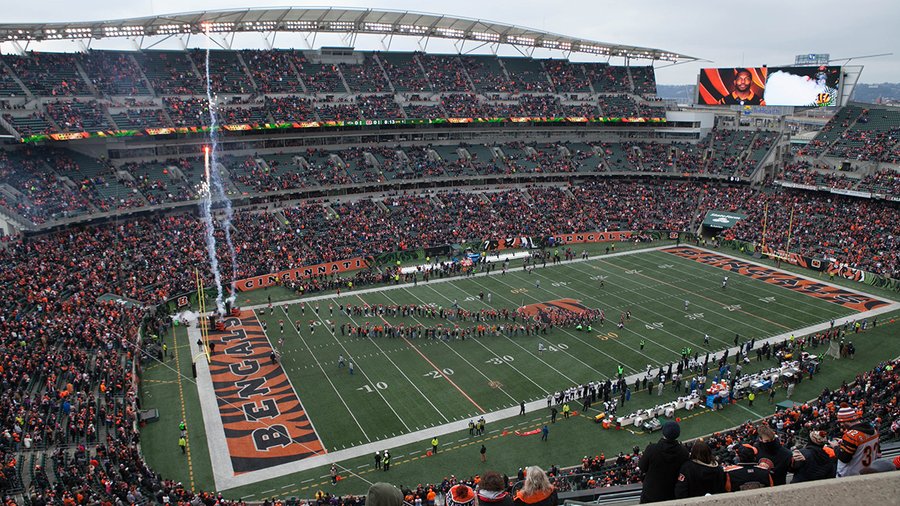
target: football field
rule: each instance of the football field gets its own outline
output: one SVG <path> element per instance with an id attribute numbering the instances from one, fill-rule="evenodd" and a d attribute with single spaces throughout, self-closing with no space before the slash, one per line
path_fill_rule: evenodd
<path id="1" fill-rule="evenodd" d="M 703 355 L 732 346 L 737 335 L 740 342 L 767 337 L 858 313 L 851 308 L 661 251 L 648 252 L 558 264 L 528 272 L 514 264 L 506 275 L 497 270 L 492 275 L 321 298 L 256 310 L 271 345 L 280 351 L 280 359 L 322 444 L 329 452 L 384 439 L 437 425 L 468 420 L 496 410 L 547 397 L 550 393 L 594 380 L 614 378 L 620 363 L 628 375 L 676 362 L 685 347 Z M 341 306 L 415 305 L 449 309 L 455 304 L 467 311 L 515 309 L 525 305 L 555 301 L 572 298 L 585 306 L 604 310 L 606 324 L 596 323 L 590 332 L 569 327 L 552 328 L 546 335 L 509 335 L 505 332 L 465 339 L 359 337 L 342 334 L 341 327 L 408 326 L 475 326 L 473 322 L 416 316 L 348 315 L 339 311 Z M 632 314 L 621 329 L 617 324 L 626 310 Z M 723 276 L 729 275 L 727 288 L 722 288 Z M 704 334 L 710 335 L 709 344 L 704 346 Z"/>
<path id="2" fill-rule="evenodd" d="M 366 288 L 300 298 L 282 288 L 246 293 L 240 316 L 226 320 L 226 331 L 209 334 L 216 347 L 209 365 L 200 360 L 196 385 L 165 370 L 190 370 L 189 357 L 197 358 L 199 330 L 195 325 L 174 329 L 174 363 L 153 368 L 147 378 L 148 401 L 170 405 L 174 395 L 181 399 L 180 415 L 192 428 L 185 476 L 221 488 L 266 495 L 274 485 L 286 491 L 302 491 L 313 485 L 318 473 L 335 461 L 343 472 L 368 473 L 360 459 L 379 449 L 398 449 L 398 464 L 414 463 L 425 454 L 421 447 L 434 436 L 449 437 L 460 451 L 467 445 L 500 439 L 513 457 L 532 455 L 523 438 L 506 438 L 507 431 L 532 430 L 547 415 L 546 400 L 549 394 L 591 381 L 615 378 L 620 365 L 631 389 L 635 378 L 677 362 L 686 348 L 703 360 L 748 341 L 808 332 L 844 322 L 896 310 L 898 305 L 887 297 L 869 295 L 753 262 L 691 247 L 664 246 L 564 262 L 527 271 L 517 259 L 504 275 L 499 267 L 491 273 Z M 523 316 L 476 321 L 439 316 L 441 311 L 450 312 L 454 305 L 467 312 L 516 310 L 536 305 L 603 310 L 606 323 L 594 322 L 590 330 L 566 325 L 535 333 L 501 331 L 498 327 L 524 323 Z M 360 336 L 350 328 L 415 327 L 437 330 L 468 329 L 485 326 L 484 336 L 458 338 Z M 727 414 L 693 418 L 690 430 L 699 435 L 765 415 L 766 410 L 740 406 Z M 486 439 L 466 438 L 468 422 L 484 415 L 489 425 Z M 618 410 L 620 415 L 651 405 L 657 397 L 635 391 L 631 402 Z M 596 432 L 587 426 L 557 437 L 578 439 Z M 568 443 L 552 450 L 565 458 L 581 446 Z M 147 426 L 148 438 L 158 438 L 171 428 Z M 443 457 L 462 469 L 468 465 L 463 454 Z M 643 443 L 641 432 L 631 432 L 622 441 Z M 390 310 L 398 306 L 415 308 L 406 317 Z M 745 373 L 768 366 L 752 360 Z M 601 405 L 578 417 L 587 423 Z M 522 401 L 526 403 L 529 417 L 517 417 Z M 829 374 L 855 370 L 849 362 Z M 165 409 L 166 418 L 180 414 Z M 896 349 L 893 340 L 884 348 Z"/>

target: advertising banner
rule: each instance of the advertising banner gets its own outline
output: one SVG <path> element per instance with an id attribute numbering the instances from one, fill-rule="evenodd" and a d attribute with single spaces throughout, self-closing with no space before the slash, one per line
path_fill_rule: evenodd
<path id="1" fill-rule="evenodd" d="M 368 267 L 368 261 L 362 257 L 357 257 L 352 259 L 318 264 L 249 278 L 237 281 L 235 284 L 238 290 L 243 292 L 265 287 L 273 286 L 283 281 L 294 281 L 311 277 L 315 275 L 326 275 L 348 271 L 362 269 Z"/>
<path id="2" fill-rule="evenodd" d="M 738 221 L 746 218 L 745 214 L 733 212 L 712 210 L 707 212 L 706 216 L 702 224 L 704 226 L 721 229 L 729 229 L 736 225 Z"/>

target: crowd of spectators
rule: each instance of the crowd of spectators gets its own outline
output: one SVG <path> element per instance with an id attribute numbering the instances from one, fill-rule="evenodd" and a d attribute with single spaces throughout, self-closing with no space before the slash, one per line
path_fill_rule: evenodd
<path id="1" fill-rule="evenodd" d="M 154 92 L 158 95 L 197 95 L 205 93 L 205 80 L 201 76 L 186 52 L 182 51 L 143 51 L 135 54 L 134 57 L 150 82 Z"/>
<path id="2" fill-rule="evenodd" d="M 383 68 L 394 87 L 396 92 L 431 92 L 432 88 L 427 76 L 423 74 L 423 70 L 419 63 L 419 58 L 423 53 L 380 53 L 378 58 Z"/>
<path id="3" fill-rule="evenodd" d="M 427 54 L 420 54 L 418 58 L 426 72 L 426 76 L 436 92 L 472 92 L 472 86 L 468 76 L 460 58 L 449 55 Z"/>
<path id="4" fill-rule="evenodd" d="M 91 84 L 102 94 L 110 96 L 150 96 L 149 90 L 131 53 L 125 52 L 101 51 L 90 51 L 81 56 L 78 60 L 91 80 Z"/>
<path id="5" fill-rule="evenodd" d="M 303 89 L 299 77 L 290 60 L 290 53 L 282 50 L 269 50 L 265 51 L 255 50 L 244 50 L 239 53 L 251 75 L 254 83 L 259 92 L 264 94 L 301 93 Z"/>
<path id="6" fill-rule="evenodd" d="M 347 92 L 337 66 L 328 64 L 313 63 L 306 60 L 306 58 L 300 55 L 295 55 L 293 63 L 298 70 L 304 83 L 308 93 L 343 93 Z"/>
<path id="7" fill-rule="evenodd" d="M 164 111 L 160 108 L 124 108 L 122 109 L 109 111 L 113 121 L 118 129 L 122 130 L 137 129 L 168 127 L 172 126 L 169 122 Z"/>
<path id="8" fill-rule="evenodd" d="M 583 70 L 588 80 L 591 84 L 595 93 L 631 93 L 631 88 L 628 77 L 627 69 L 624 67 L 614 66 L 604 63 L 591 63 L 587 64 L 583 64 Z"/>
<path id="9" fill-rule="evenodd" d="M 893 169 L 885 168 L 887 169 L 880 169 L 871 174 L 866 176 L 859 184 L 858 189 L 861 191 L 869 191 L 874 193 L 897 196 L 900 195 L 900 171 Z"/>
<path id="10" fill-rule="evenodd" d="M 604 116 L 609 117 L 619 117 L 628 118 L 637 116 L 637 103 L 627 95 L 622 94 L 618 95 L 600 95 L 597 99 Z"/>
<path id="11" fill-rule="evenodd" d="M 860 180 L 857 178 L 848 178 L 844 172 L 832 170 L 830 166 L 819 167 L 805 160 L 801 160 L 786 164 L 778 175 L 778 179 L 792 183 L 816 186 L 824 186 L 837 189 L 852 189 Z"/>
<path id="12" fill-rule="evenodd" d="M 209 125 L 210 121 L 209 106 L 208 100 L 204 97 L 197 96 L 189 98 L 166 97 L 162 100 L 166 108 L 168 116 L 176 127 L 196 127 Z"/>
<path id="13" fill-rule="evenodd" d="M 276 123 L 312 121 L 316 121 L 316 115 L 312 103 L 308 98 L 297 95 L 289 95 L 285 96 L 265 96 L 265 108 Z"/>
<path id="14" fill-rule="evenodd" d="M 340 64 L 340 70 L 351 92 L 380 93 L 386 93 L 391 91 L 390 85 L 386 79 L 385 74 L 378 62 L 372 55 L 365 55 L 362 63 L 356 64 Z"/>
<path id="15" fill-rule="evenodd" d="M 0 338 L 4 352 L 0 401 L 0 433 L 10 433 L 0 441 L 4 453 L 29 445 L 40 449 L 63 443 L 76 445 L 54 451 L 52 473 L 55 484 L 38 472 L 33 482 L 35 499 L 50 502 L 68 494 L 102 498 L 163 495 L 190 496 L 190 492 L 164 482 L 143 463 L 134 446 L 139 436 L 133 429 L 135 383 L 130 371 L 135 355 L 133 336 L 140 312 L 114 302 L 98 303 L 96 298 L 106 293 L 151 303 L 191 288 L 190 265 L 203 265 L 202 225 L 194 217 L 176 215 L 129 220 L 82 229 L 70 229 L 13 242 L 0 249 L 0 284 L 9 288 L 0 292 L 0 306 L 8 317 L 0 320 Z M 801 250 L 827 248 L 863 267 L 897 266 L 897 246 L 886 242 L 898 213 L 895 207 L 876 207 L 867 201 L 836 196 L 818 198 L 804 192 L 755 192 L 747 186 L 725 186 L 687 181 L 633 181 L 599 180 L 569 188 L 573 198 L 557 187 L 485 193 L 455 192 L 434 197 L 410 195 L 388 197 L 383 206 L 368 198 L 331 204 L 303 203 L 283 211 L 286 223 L 259 212 L 238 211 L 233 224 L 240 231 L 238 276 L 244 277 L 327 261 L 409 248 L 519 235 L 537 236 L 581 230 L 685 230 L 708 209 L 741 209 L 751 214 L 735 228 L 735 236 L 754 238 L 764 203 L 769 202 L 770 241 L 777 245 L 787 223 L 785 213 L 796 208 L 794 242 Z M 886 404 L 871 395 L 888 395 L 883 386 L 900 384 L 876 372 L 862 378 L 862 387 L 849 387 L 830 394 L 833 400 L 854 402 L 866 395 L 869 411 L 878 416 Z M 773 419 L 775 428 L 802 428 L 828 422 L 829 411 L 802 408 Z M 634 470 L 635 453 L 612 468 L 601 468 L 593 483 L 610 484 L 634 481 L 638 476 Z M 335 162 L 330 156 L 309 150 L 303 157 L 312 166 Z M 395 150 L 369 149 L 385 165 L 397 163 Z M 733 445 L 736 436 L 714 435 L 709 444 L 716 450 Z M 427 171 L 431 159 L 424 150 L 409 159 Z M 538 146 L 539 159 L 557 157 L 550 146 Z M 187 171 L 190 161 L 173 161 Z M 819 413 L 806 421 L 796 418 Z M 223 265 L 231 264 L 222 252 Z"/>
<path id="16" fill-rule="evenodd" d="M 58 101 L 45 104 L 45 109 L 62 131 L 67 132 L 100 131 L 109 129 L 110 125 L 106 117 L 105 105 L 93 100 L 85 102 L 74 99 L 70 101 Z"/>
<path id="17" fill-rule="evenodd" d="M 545 60 L 544 67 L 556 88 L 560 92 L 567 92 L 590 93 L 590 85 L 583 71 L 583 66 L 578 64 L 571 63 L 565 60 Z"/>
<path id="18" fill-rule="evenodd" d="M 392 95 L 360 95 L 357 99 L 357 104 L 361 111 L 363 119 L 399 119 L 403 118 L 403 113 L 400 107 Z"/>
<path id="19" fill-rule="evenodd" d="M 900 240 L 895 225 L 899 209 L 895 204 L 832 194 L 823 194 L 798 190 L 783 189 L 746 194 L 737 199 L 735 195 L 720 195 L 721 209 L 742 210 L 749 216 L 725 233 L 727 237 L 761 243 L 763 215 L 767 213 L 766 245 L 776 249 L 787 248 L 789 237 L 791 250 L 833 259 L 852 267 L 896 278 L 900 277 Z M 707 209 L 717 209 L 708 205 Z"/>

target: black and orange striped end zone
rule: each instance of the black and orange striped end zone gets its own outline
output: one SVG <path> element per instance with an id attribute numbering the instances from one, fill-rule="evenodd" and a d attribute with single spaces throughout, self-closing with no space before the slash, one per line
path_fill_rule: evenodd
<path id="1" fill-rule="evenodd" d="M 254 312 L 242 311 L 239 316 L 225 319 L 225 332 L 210 332 L 209 339 L 217 345 L 209 365 L 229 454 L 235 474 L 255 471 L 325 453 L 324 449 L 297 395 L 280 363 L 271 361 L 272 348 Z"/>
<path id="2" fill-rule="evenodd" d="M 661 251 L 733 272 L 785 288 L 800 293 L 846 307 L 859 312 L 863 312 L 889 305 L 887 301 L 877 299 L 836 287 L 803 278 L 784 272 L 706 251 L 688 247 L 671 247 Z"/>

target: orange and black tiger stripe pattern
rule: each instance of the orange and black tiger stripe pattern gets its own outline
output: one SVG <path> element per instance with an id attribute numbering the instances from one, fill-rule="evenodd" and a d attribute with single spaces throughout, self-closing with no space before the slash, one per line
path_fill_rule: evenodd
<path id="1" fill-rule="evenodd" d="M 210 331 L 209 340 L 215 344 L 215 352 L 211 359 L 210 370 L 229 452 L 235 474 L 254 471 L 306 458 L 325 451 L 297 395 L 279 361 L 273 359 L 273 350 L 254 312 L 244 311 L 238 316 L 225 319 L 225 331 Z"/>

